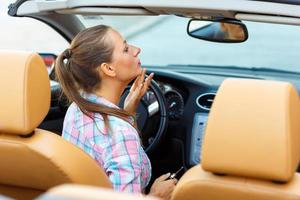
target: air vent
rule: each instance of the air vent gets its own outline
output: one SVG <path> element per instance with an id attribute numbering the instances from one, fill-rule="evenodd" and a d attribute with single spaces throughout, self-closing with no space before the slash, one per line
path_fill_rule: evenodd
<path id="1" fill-rule="evenodd" d="M 201 108 L 205 110 L 210 110 L 211 107 L 216 94 L 214 93 L 205 93 L 201 95 L 196 99 L 196 101 L 197 105 Z"/>

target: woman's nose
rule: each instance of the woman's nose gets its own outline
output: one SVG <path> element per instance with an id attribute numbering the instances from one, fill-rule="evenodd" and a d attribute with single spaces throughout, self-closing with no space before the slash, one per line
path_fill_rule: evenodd
<path id="1" fill-rule="evenodd" d="M 141 51 L 141 49 L 139 47 L 133 46 L 134 48 L 134 56 L 138 56 Z"/>

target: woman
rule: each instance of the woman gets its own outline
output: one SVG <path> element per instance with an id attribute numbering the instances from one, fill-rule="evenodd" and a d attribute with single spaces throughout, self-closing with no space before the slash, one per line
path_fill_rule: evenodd
<path id="1" fill-rule="evenodd" d="M 145 93 L 153 77 L 153 72 L 144 80 L 146 70 L 141 68 L 141 64 L 138 56 L 141 50 L 137 47 L 128 44 L 118 32 L 107 26 L 101 25 L 82 30 L 73 40 L 69 49 L 65 50 L 58 58 L 56 62 L 56 74 L 64 93 L 72 103 L 68 109 L 65 118 L 62 137 L 81 148 L 96 160 L 106 173 L 112 183 L 115 190 L 119 191 L 142 192 L 149 182 L 151 175 L 151 164 L 141 145 L 139 136 L 136 127 L 136 109 L 141 98 Z M 168 180 L 169 174 L 165 174 L 154 181 L 149 194 L 164 198 L 169 199 L 177 181 L 176 179 Z M 124 104 L 124 110 L 118 107 L 121 95 L 128 84 L 135 79 Z"/>

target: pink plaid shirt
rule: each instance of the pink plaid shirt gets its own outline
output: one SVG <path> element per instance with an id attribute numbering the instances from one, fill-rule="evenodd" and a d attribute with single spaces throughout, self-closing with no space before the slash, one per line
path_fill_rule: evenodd
<path id="1" fill-rule="evenodd" d="M 74 144 L 82 149 L 92 157 L 105 171 L 116 191 L 125 191 L 137 193 L 141 193 L 150 181 L 151 175 L 151 164 L 141 145 L 139 136 L 135 128 L 127 122 L 114 116 L 108 116 L 110 128 L 108 133 L 102 117 L 99 113 L 93 113 L 94 121 L 90 118 L 82 113 L 78 106 L 73 102 L 68 109 L 64 121 L 62 137 L 66 140 Z M 83 97 L 90 101 L 110 107 L 119 108 L 116 105 L 101 97 L 91 94 L 85 94 Z"/>

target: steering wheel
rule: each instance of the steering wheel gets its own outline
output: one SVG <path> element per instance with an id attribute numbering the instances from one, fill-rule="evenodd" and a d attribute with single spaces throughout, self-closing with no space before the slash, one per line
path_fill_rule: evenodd
<path id="1" fill-rule="evenodd" d="M 142 97 L 141 101 L 138 106 L 137 111 L 137 123 L 143 147 L 146 153 L 152 152 L 158 145 L 161 141 L 163 137 L 167 127 L 168 122 L 168 118 L 165 98 L 161 91 L 158 85 L 153 79 L 150 84 L 149 88 L 145 95 Z M 125 90 L 121 98 L 119 107 L 123 107 L 125 99 L 129 92 L 131 85 L 125 89 Z"/>

